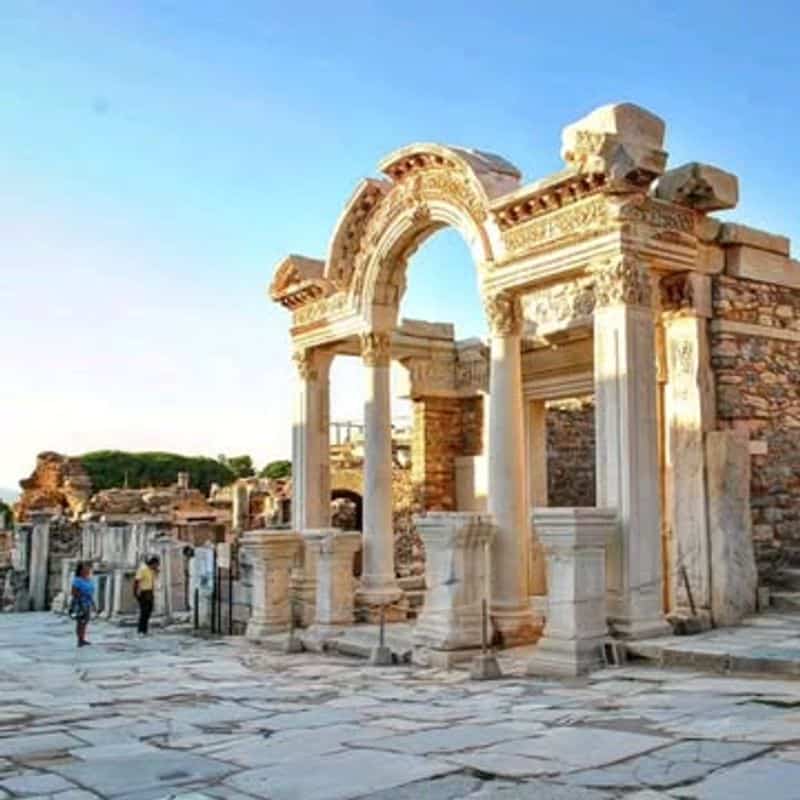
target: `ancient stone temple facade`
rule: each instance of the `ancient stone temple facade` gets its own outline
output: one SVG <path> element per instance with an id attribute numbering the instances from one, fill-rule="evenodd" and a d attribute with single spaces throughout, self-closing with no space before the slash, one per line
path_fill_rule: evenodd
<path id="1" fill-rule="evenodd" d="M 291 333 L 298 376 L 298 409 L 294 430 L 294 524 L 299 532 L 330 527 L 329 402 L 331 361 L 339 354 L 361 356 L 366 386 L 363 569 L 357 598 L 364 604 L 394 602 L 400 597 L 392 548 L 390 362 L 399 360 L 408 370 L 422 458 L 431 462 L 426 509 L 481 515 L 478 523 L 455 518 L 448 531 L 491 525 L 489 598 L 494 631 L 504 643 L 535 640 L 542 630 L 548 595 L 585 602 L 547 585 L 546 574 L 594 577 L 602 550 L 605 614 L 615 635 L 640 638 L 665 631 L 668 612 L 726 625 L 754 608 L 757 587 L 752 521 L 760 550 L 792 551 L 800 535 L 798 482 L 800 363 L 800 264 L 790 259 L 787 239 L 715 219 L 712 212 L 736 207 L 738 179 L 717 167 L 694 163 L 667 169 L 663 120 L 635 105 L 602 107 L 562 131 L 563 171 L 530 183 L 505 159 L 481 151 L 419 143 L 391 153 L 379 166 L 384 178 L 363 180 L 346 204 L 324 259 L 290 254 L 277 268 L 269 293 L 291 313 Z M 489 341 L 455 342 L 446 325 L 399 320 L 409 258 L 426 238 L 446 226 L 458 230 L 471 250 L 490 331 Z M 552 451 L 565 399 L 572 401 L 564 452 L 576 441 L 584 442 L 554 484 L 548 480 L 548 429 Z M 599 509 L 594 512 L 537 514 L 552 498 L 557 502 Z M 546 548 L 537 534 L 535 519 L 547 520 Z M 550 639 L 578 627 L 562 619 Z M 559 569 L 544 569 L 549 559 L 561 559 Z M 598 640 L 597 619 L 592 617 L 592 641 Z"/>

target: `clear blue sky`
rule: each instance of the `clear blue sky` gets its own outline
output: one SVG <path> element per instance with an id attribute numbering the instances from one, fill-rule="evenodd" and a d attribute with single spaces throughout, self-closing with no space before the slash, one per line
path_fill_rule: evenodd
<path id="1" fill-rule="evenodd" d="M 598 105 L 624 99 L 645 106 L 666 119 L 672 166 L 691 159 L 715 163 L 740 175 L 742 198 L 736 219 L 797 235 L 796 198 L 800 16 L 791 3 L 761 2 L 470 3 L 48 2 L 5 0 L 0 6 L 0 340 L 2 344 L 0 486 L 14 485 L 42 448 L 77 453 L 97 447 L 159 448 L 206 454 L 252 452 L 259 462 L 288 454 L 291 395 L 286 313 L 264 299 L 273 264 L 289 251 L 324 257 L 332 226 L 355 183 L 388 152 L 411 141 L 430 140 L 494 150 L 518 165 L 528 181 L 557 170 L 560 129 Z M 415 259 L 403 312 L 410 317 L 456 319 L 460 336 L 480 332 L 475 278 L 466 250 L 454 234 L 445 232 L 426 245 Z M 334 416 L 355 415 L 360 398 L 345 364 L 335 372 Z"/>

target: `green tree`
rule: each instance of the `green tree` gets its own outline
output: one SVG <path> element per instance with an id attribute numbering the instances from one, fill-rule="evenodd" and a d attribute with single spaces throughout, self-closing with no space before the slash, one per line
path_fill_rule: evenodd
<path id="1" fill-rule="evenodd" d="M 1 499 L 0 500 L 0 522 L 5 521 L 6 528 L 10 528 L 13 526 L 14 518 L 13 512 L 10 506 Z"/>
<path id="2" fill-rule="evenodd" d="M 90 476 L 94 492 L 126 485 L 132 488 L 141 488 L 173 485 L 176 481 L 178 472 L 189 472 L 191 486 L 207 494 L 212 483 L 226 485 L 232 482 L 236 477 L 231 469 L 213 458 L 205 457 L 192 457 L 171 453 L 155 452 L 132 453 L 123 451 L 105 450 L 84 454 L 79 458 Z"/>
<path id="3" fill-rule="evenodd" d="M 255 469 L 250 455 L 242 455 L 231 457 L 227 457 L 223 455 L 219 457 L 219 461 L 231 471 L 236 478 L 243 478 L 255 476 Z"/>
<path id="4" fill-rule="evenodd" d="M 289 478 L 292 473 L 292 465 L 291 461 L 285 460 L 277 460 L 267 464 L 259 473 L 259 477 L 265 478 L 276 479 Z"/>

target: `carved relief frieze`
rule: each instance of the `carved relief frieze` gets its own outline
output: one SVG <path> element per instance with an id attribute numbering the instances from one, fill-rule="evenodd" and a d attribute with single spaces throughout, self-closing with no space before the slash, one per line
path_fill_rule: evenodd
<path id="1" fill-rule="evenodd" d="M 409 371 L 412 396 L 422 396 L 439 392 L 451 392 L 455 390 L 455 362 L 451 360 L 430 358 L 411 358 L 405 364 Z"/>
<path id="2" fill-rule="evenodd" d="M 489 383 L 489 366 L 487 358 L 483 358 L 465 361 L 459 361 L 456 366 L 455 380 L 456 388 L 459 392 L 466 393 L 472 393 L 488 391 Z"/>
<path id="3" fill-rule="evenodd" d="M 661 230 L 684 234 L 694 234 L 695 226 L 695 214 L 690 210 L 663 203 L 658 202 L 646 197 L 638 196 L 618 208 L 618 219 L 623 222 L 642 223 Z"/>
<path id="4" fill-rule="evenodd" d="M 673 388 L 673 395 L 680 399 L 687 399 L 694 383 L 695 363 L 695 347 L 692 341 L 685 339 L 677 339 L 670 343 L 669 381 Z"/>
<path id="5" fill-rule="evenodd" d="M 348 310 L 350 303 L 348 296 L 343 293 L 338 293 L 329 297 L 314 301 L 295 310 L 293 314 L 293 325 L 297 327 L 311 324 L 320 321 L 326 321 Z"/>
<path id="6" fill-rule="evenodd" d="M 391 355 L 391 338 L 389 333 L 381 332 L 369 332 L 360 334 L 361 355 L 365 365 L 370 367 L 389 366 Z"/>
<path id="7" fill-rule="evenodd" d="M 564 239 L 581 235 L 593 235 L 608 228 L 611 222 L 607 202 L 604 196 L 597 196 L 514 227 L 503 233 L 503 239 L 508 251 L 515 253 L 532 249 Z"/>
<path id="8" fill-rule="evenodd" d="M 623 303 L 628 305 L 651 306 L 651 281 L 647 265 L 639 258 L 631 254 L 626 254 L 605 258 L 590 266 L 589 273 L 594 281 L 595 302 L 598 307 Z"/>
<path id="9" fill-rule="evenodd" d="M 580 325 L 590 325 L 595 305 L 595 297 L 591 279 L 583 278 L 575 281 L 546 288 L 532 292 L 523 297 L 522 302 L 523 315 L 526 321 L 534 324 L 537 333 L 547 330 L 553 330 Z"/>

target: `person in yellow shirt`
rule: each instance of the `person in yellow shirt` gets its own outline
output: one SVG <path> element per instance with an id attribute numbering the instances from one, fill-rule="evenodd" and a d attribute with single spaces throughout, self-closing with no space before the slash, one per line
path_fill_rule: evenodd
<path id="1" fill-rule="evenodd" d="M 136 573 L 133 586 L 134 593 L 139 605 L 139 612 L 138 633 L 142 636 L 147 635 L 149 620 L 153 610 L 155 585 L 160 567 L 160 559 L 156 556 L 151 556 L 139 568 Z"/>

